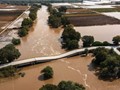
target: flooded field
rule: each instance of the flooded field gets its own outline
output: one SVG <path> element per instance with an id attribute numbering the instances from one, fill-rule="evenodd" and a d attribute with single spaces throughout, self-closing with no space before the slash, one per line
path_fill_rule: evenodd
<path id="1" fill-rule="evenodd" d="M 120 25 L 104 25 L 102 26 L 93 26 L 79 27 L 75 27 L 76 30 L 81 33 L 82 36 L 86 35 L 90 35 L 94 36 L 96 42 L 97 41 L 108 41 L 112 43 L 112 38 L 117 35 L 120 35 L 120 28 L 119 30 L 120 26 Z"/>
<path id="2" fill-rule="evenodd" d="M 62 59 L 55 61 L 50 62 L 37 65 L 24 68 L 22 71 L 26 73 L 25 77 L 21 78 L 13 79 L 14 78 L 4 81 L 1 80 L 0 86 L 0 90 L 39 90 L 39 89 L 42 85 L 50 83 L 54 84 L 58 84 L 61 80 L 73 80 L 71 81 L 77 82 L 83 84 L 86 88 L 86 90 L 119 90 L 120 86 L 120 80 L 116 80 L 112 82 L 100 80 L 94 74 L 94 72 L 91 66 L 90 65 L 90 61 L 91 63 L 92 58 L 91 56 L 83 57 L 77 56 L 75 57 Z M 54 71 L 54 75 L 52 79 L 47 80 L 43 81 L 40 78 L 40 72 L 43 68 L 47 66 L 48 65 L 52 67 Z"/>

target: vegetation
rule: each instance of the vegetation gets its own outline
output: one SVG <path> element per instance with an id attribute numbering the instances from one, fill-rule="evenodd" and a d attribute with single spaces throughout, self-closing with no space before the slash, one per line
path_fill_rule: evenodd
<path id="1" fill-rule="evenodd" d="M 83 47 L 88 47 L 92 45 L 94 41 L 94 37 L 92 36 L 83 36 L 82 39 L 83 43 Z"/>
<path id="2" fill-rule="evenodd" d="M 42 86 L 39 90 L 85 90 L 85 88 L 82 84 L 71 82 L 73 81 L 61 81 L 58 85 L 48 84 Z"/>
<path id="3" fill-rule="evenodd" d="M 28 33 L 29 28 L 27 27 L 23 27 L 18 31 L 18 35 L 21 37 L 23 37 L 27 35 Z"/>
<path id="4" fill-rule="evenodd" d="M 20 39 L 16 39 L 14 38 L 13 37 L 12 42 L 14 45 L 19 45 L 21 43 Z"/>
<path id="5" fill-rule="evenodd" d="M 16 59 L 20 57 L 21 54 L 20 54 L 19 50 L 15 48 L 13 44 L 9 44 L 7 45 L 1 49 L 0 50 L 0 64 L 3 64 L 11 62 Z"/>
<path id="6" fill-rule="evenodd" d="M 70 50 L 75 49 L 79 47 L 79 44 L 78 43 L 81 37 L 80 33 L 75 31 L 76 30 L 72 27 L 74 26 L 69 25 L 65 27 L 63 33 L 62 34 L 62 38 L 61 36 L 62 40 L 62 47 L 68 50 Z"/>
<path id="7" fill-rule="evenodd" d="M 59 28 L 57 27 L 61 26 L 61 18 L 53 15 L 50 15 L 48 18 L 48 24 L 54 28 Z"/>
<path id="8" fill-rule="evenodd" d="M 62 6 L 58 8 L 59 12 L 63 12 L 63 13 L 67 11 L 67 7 L 66 6 Z"/>
<path id="9" fill-rule="evenodd" d="M 21 28 L 18 32 L 18 35 L 21 37 L 23 37 L 27 35 L 30 27 L 32 26 L 34 21 L 37 17 L 37 13 L 38 9 L 42 6 L 41 5 L 33 4 L 33 6 L 31 6 L 29 16 L 29 18 L 25 18 L 22 22 Z"/>
<path id="10" fill-rule="evenodd" d="M 110 78 L 108 79 L 120 78 L 120 56 L 119 56 L 115 53 L 113 49 L 109 50 L 104 48 L 97 48 L 94 52 L 95 60 L 94 58 L 93 62 L 98 68 L 99 66 L 98 72 L 99 70 L 98 74 L 99 72 L 99 77 L 102 78 Z"/>
<path id="11" fill-rule="evenodd" d="M 8 66 L 10 67 L 7 67 L 0 69 L 0 78 L 4 78 L 11 77 L 15 76 L 18 70 L 14 67 L 12 66 Z"/>
<path id="12" fill-rule="evenodd" d="M 118 35 L 114 37 L 113 38 L 112 40 L 115 45 L 119 45 L 120 39 L 120 35 Z"/>
<path id="13" fill-rule="evenodd" d="M 63 16 L 61 18 L 61 22 L 64 27 L 65 27 L 65 26 L 70 24 L 69 19 L 68 21 L 67 17 Z"/>
<path id="14" fill-rule="evenodd" d="M 65 26 L 69 24 L 69 23 L 68 19 L 64 16 L 63 15 L 63 11 L 65 11 L 65 9 L 66 8 L 62 7 L 57 10 L 56 8 L 53 8 L 51 4 L 49 5 L 48 6 L 48 10 L 50 14 L 50 16 L 48 18 L 48 23 L 51 27 L 56 28 L 60 27 L 61 25 Z"/>
<path id="15" fill-rule="evenodd" d="M 53 72 L 54 74 L 52 67 L 48 66 L 46 67 L 40 72 L 43 73 L 44 79 L 49 79 L 53 77 Z"/>
<path id="16" fill-rule="evenodd" d="M 22 22 L 22 27 L 31 27 L 33 23 L 31 19 L 29 18 L 25 18 Z"/>
<path id="17" fill-rule="evenodd" d="M 87 56 L 89 52 L 90 51 L 86 48 L 83 53 Z"/>
<path id="18" fill-rule="evenodd" d="M 96 41 L 92 43 L 92 46 L 110 46 L 111 44 L 110 43 L 106 41 L 102 42 L 98 41 Z"/>

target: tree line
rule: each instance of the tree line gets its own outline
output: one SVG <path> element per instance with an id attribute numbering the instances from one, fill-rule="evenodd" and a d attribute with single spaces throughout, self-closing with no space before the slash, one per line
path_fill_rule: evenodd
<path id="1" fill-rule="evenodd" d="M 40 7 L 41 9 L 41 5 L 33 4 L 30 9 L 29 17 L 24 19 L 22 22 L 21 27 L 22 28 L 18 31 L 18 35 L 21 37 L 23 37 L 27 35 L 30 27 L 32 27 L 34 21 L 36 20 L 37 16 L 37 12 Z"/>

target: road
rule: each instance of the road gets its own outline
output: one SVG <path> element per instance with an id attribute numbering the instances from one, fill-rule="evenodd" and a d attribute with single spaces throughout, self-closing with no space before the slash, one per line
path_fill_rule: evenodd
<path id="1" fill-rule="evenodd" d="M 81 48 L 83 49 L 78 49 L 67 52 L 56 56 L 43 57 L 39 57 L 28 59 L 18 61 L 14 61 L 10 63 L 6 64 L 0 66 L 0 68 L 2 68 L 10 66 L 19 66 L 32 65 L 36 63 L 41 63 L 55 60 L 67 57 L 78 54 L 80 54 L 82 51 L 83 53 L 86 48 Z M 119 48 L 120 48 L 120 46 L 97 46 L 93 47 L 89 47 L 86 49 L 91 50 L 93 50 L 99 47 L 103 47 L 107 49 L 109 49 L 113 48 L 114 51 L 119 55 L 120 55 L 120 52 L 116 49 Z"/>

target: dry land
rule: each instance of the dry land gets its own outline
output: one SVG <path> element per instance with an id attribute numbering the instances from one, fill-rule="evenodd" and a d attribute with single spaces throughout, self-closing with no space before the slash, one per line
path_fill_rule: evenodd
<path id="1" fill-rule="evenodd" d="M 95 8 L 94 10 L 86 9 L 69 9 L 68 8 L 67 13 L 68 14 L 64 15 L 68 17 L 68 21 L 69 19 L 71 23 L 76 26 L 86 26 L 99 25 L 114 24 L 120 24 L 120 20 L 117 19 L 112 17 L 107 16 L 100 14 L 96 11 L 95 12 Z M 102 10 L 104 10 L 103 8 Z"/>
<path id="2" fill-rule="evenodd" d="M 0 27 L 0 31 L 2 31 L 2 29 L 1 28 L 10 22 L 16 19 L 19 15 L 23 13 L 23 11 L 24 11 L 29 7 L 25 6 L 16 6 L 6 5 L 0 4 L 0 25 L 1 23 Z"/>

